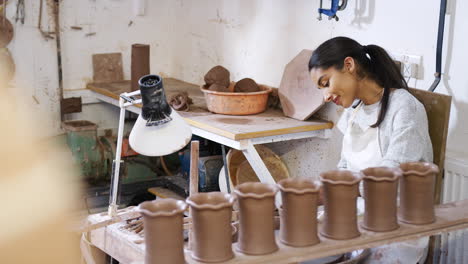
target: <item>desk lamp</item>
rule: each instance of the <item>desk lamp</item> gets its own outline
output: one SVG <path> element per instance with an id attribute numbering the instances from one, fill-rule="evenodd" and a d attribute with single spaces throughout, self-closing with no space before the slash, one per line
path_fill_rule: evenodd
<path id="1" fill-rule="evenodd" d="M 166 99 L 163 87 L 163 82 L 161 77 L 157 75 L 147 75 L 140 78 L 139 82 L 140 90 L 128 93 L 122 93 L 119 99 L 120 113 L 117 142 L 116 157 L 113 163 L 113 173 L 111 183 L 112 187 L 108 215 L 112 217 L 116 215 L 117 209 L 117 199 L 121 158 L 121 151 L 126 108 L 135 104 L 142 104 L 142 109 L 131 131 L 129 138 L 130 145 L 137 153 L 148 156 L 161 156 L 173 153 L 184 147 L 191 139 L 192 133 L 190 127 L 176 111 L 171 108 Z M 141 99 L 134 99 L 136 95 L 141 95 Z"/>

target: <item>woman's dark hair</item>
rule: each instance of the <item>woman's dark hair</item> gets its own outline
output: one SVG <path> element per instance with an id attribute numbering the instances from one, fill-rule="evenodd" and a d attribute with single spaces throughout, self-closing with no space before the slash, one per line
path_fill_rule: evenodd
<path id="1" fill-rule="evenodd" d="M 376 45 L 370 45 L 364 46 L 352 39 L 345 37 L 335 37 L 324 42 L 314 51 L 310 59 L 308 67 L 310 72 L 313 68 L 327 69 L 333 66 L 340 71 L 344 65 L 344 59 L 351 56 L 357 64 L 357 73 L 359 77 L 372 79 L 385 89 L 381 102 L 381 107 L 377 121 L 372 127 L 378 127 L 384 119 L 387 110 L 391 88 L 400 88 L 407 89 L 408 85 L 394 61 L 384 49 Z"/>

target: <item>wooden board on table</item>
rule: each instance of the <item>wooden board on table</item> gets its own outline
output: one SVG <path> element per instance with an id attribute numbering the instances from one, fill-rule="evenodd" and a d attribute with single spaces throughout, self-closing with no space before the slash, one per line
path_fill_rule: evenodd
<path id="1" fill-rule="evenodd" d="M 193 101 L 189 112 L 178 112 L 192 126 L 235 140 L 247 139 L 261 137 L 271 136 L 333 128 L 332 122 L 315 119 L 311 119 L 307 121 L 296 120 L 285 116 L 281 110 L 271 109 L 259 114 L 243 116 L 235 116 L 215 114 L 208 111 L 206 105 L 203 93 L 201 91 L 199 86 L 171 78 L 164 78 L 163 82 L 167 98 L 176 93 L 182 92 L 186 92 Z M 87 88 L 99 93 L 110 97 L 114 99 L 118 99 L 121 92 L 130 92 L 130 81 L 122 81 L 124 82 L 98 83 L 91 83 L 87 85 Z"/>
<path id="2" fill-rule="evenodd" d="M 113 99 L 119 100 L 119 98 L 120 94 L 126 92 L 130 92 L 130 80 L 126 80 L 122 81 L 113 82 L 99 83 L 88 83 L 87 85 L 87 89 L 89 89 L 98 93 L 109 97 Z"/>
<path id="3" fill-rule="evenodd" d="M 93 78 L 94 82 L 110 82 L 123 81 L 122 53 L 105 53 L 101 54 L 92 54 L 93 72 Z"/>
<path id="4" fill-rule="evenodd" d="M 173 198 L 173 199 L 185 201 L 185 198 L 170 190 L 162 187 L 150 187 L 152 188 L 148 188 L 148 192 L 152 193 L 153 194 L 158 197 L 163 198 Z"/>
<path id="5" fill-rule="evenodd" d="M 245 116 L 232 116 L 215 114 L 203 115 L 199 115 L 196 113 L 186 113 L 180 114 L 187 119 L 185 120 L 190 124 L 194 126 L 234 140 L 238 140 L 295 133 L 326 129 L 334 127 L 332 122 L 315 119 L 307 121 L 301 121 L 286 117 L 280 110 L 273 109 L 269 109 L 261 114 Z"/>
<path id="6" fill-rule="evenodd" d="M 314 246 L 299 248 L 288 247 L 278 241 L 279 251 L 271 254 L 259 256 L 248 256 L 235 251 L 235 258 L 224 263 L 234 264 L 247 263 L 287 263 L 296 262 L 349 252 L 357 249 L 370 248 L 386 244 L 408 240 L 455 230 L 468 228 L 468 200 L 461 201 L 440 205 L 436 207 L 436 220 L 434 223 L 425 225 L 412 225 L 400 223 L 400 228 L 394 231 L 386 232 L 373 232 L 364 230 L 360 228 L 361 236 L 357 238 L 346 240 L 331 240 L 320 236 L 321 242 Z M 93 244 L 115 258 L 126 263 L 131 263 L 134 261 L 143 261 L 144 257 L 144 244 L 142 244 L 142 238 L 138 236 L 120 228 L 124 223 L 122 222 L 99 229 L 91 231 L 90 238 Z M 98 214 L 89 217 L 88 219 L 91 223 L 98 222 L 102 222 L 102 217 Z M 185 257 L 187 263 L 200 263 L 190 258 L 190 252 L 186 251 Z M 235 249 L 235 243 L 232 248 Z M 321 227 L 319 224 L 319 231 Z"/>

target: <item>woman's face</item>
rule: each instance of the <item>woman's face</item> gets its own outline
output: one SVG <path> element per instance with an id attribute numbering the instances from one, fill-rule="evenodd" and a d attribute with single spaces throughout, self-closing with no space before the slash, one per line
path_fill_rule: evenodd
<path id="1" fill-rule="evenodd" d="M 356 98 L 357 98 L 359 83 L 358 79 L 355 73 L 355 66 L 354 61 L 350 56 L 345 59 L 344 67 L 340 70 L 338 70 L 333 67 L 327 69 L 313 68 L 310 73 L 312 80 L 322 91 L 325 101 L 328 102 L 333 101 L 335 104 L 340 105 L 346 108 L 350 107 Z"/>

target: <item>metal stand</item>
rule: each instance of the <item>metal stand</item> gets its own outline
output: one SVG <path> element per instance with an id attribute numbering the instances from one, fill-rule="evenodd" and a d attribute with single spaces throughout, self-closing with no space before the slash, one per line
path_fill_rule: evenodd
<path id="1" fill-rule="evenodd" d="M 121 157 L 122 143 L 124 130 L 125 118 L 125 114 L 126 108 L 135 104 L 141 103 L 141 99 L 133 99 L 132 96 L 140 95 L 140 90 L 129 93 L 123 93 L 120 95 L 119 102 L 120 111 L 118 131 L 117 138 L 117 143 L 115 160 L 113 162 L 113 169 L 111 183 L 110 201 L 109 202 L 108 214 L 111 218 L 116 215 L 118 207 L 117 202 L 119 182 L 120 177 Z"/>

